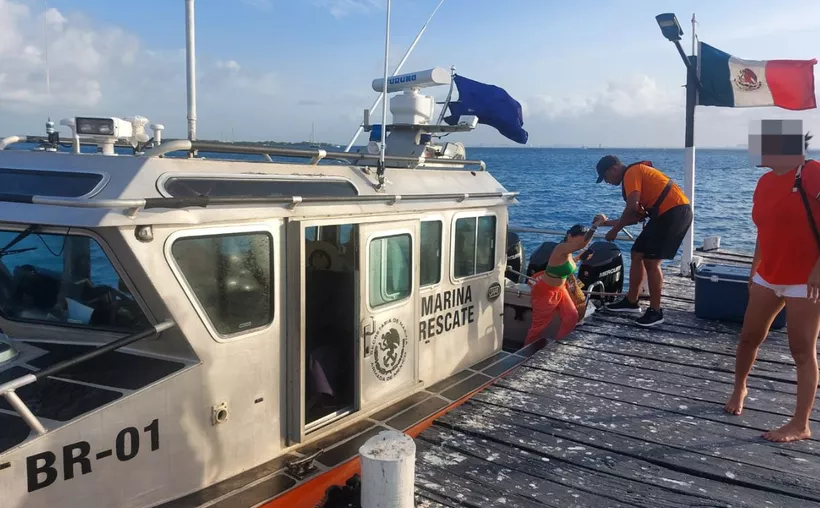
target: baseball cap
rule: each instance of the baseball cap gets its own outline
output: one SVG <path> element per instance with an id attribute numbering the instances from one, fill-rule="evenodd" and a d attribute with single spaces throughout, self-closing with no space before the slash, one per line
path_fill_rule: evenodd
<path id="1" fill-rule="evenodd" d="M 598 174 L 598 178 L 596 183 L 601 183 L 604 179 L 606 171 L 610 168 L 618 164 L 620 164 L 620 160 L 616 156 L 612 155 L 606 155 L 599 160 L 596 166 L 596 169 Z"/>
<path id="2" fill-rule="evenodd" d="M 584 235 L 588 232 L 588 228 L 580 224 L 576 224 L 569 229 L 566 234 L 571 237 Z"/>

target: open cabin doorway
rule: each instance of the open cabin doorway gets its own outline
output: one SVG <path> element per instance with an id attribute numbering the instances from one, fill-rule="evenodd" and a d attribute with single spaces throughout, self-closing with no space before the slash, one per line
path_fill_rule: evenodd
<path id="1" fill-rule="evenodd" d="M 304 300 L 305 304 L 304 405 L 304 418 L 305 432 L 311 432 L 356 410 L 356 391 L 358 347 L 358 252 L 358 224 L 340 224 L 336 225 L 306 226 L 304 232 Z"/>

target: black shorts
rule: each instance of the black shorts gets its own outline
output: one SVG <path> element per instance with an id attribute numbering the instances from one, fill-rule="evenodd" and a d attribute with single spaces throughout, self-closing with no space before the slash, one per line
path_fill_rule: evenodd
<path id="1" fill-rule="evenodd" d="M 643 254 L 644 259 L 661 259 L 670 260 L 674 258 L 683 241 L 686 234 L 690 228 L 693 218 L 693 214 L 691 206 L 687 204 L 673 207 L 656 218 L 650 220 L 635 241 L 631 252 Z"/>

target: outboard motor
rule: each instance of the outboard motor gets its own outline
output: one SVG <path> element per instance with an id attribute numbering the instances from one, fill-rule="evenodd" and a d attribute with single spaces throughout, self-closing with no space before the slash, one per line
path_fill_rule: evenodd
<path id="1" fill-rule="evenodd" d="M 551 255 L 554 249 L 559 244 L 556 242 L 543 242 L 532 255 L 528 264 L 526 274 L 529 277 L 538 272 L 545 270 L 548 264 Z"/>
<path id="2" fill-rule="evenodd" d="M 599 281 L 603 283 L 603 292 L 612 293 L 621 293 L 624 285 L 624 265 L 621 252 L 617 244 L 601 241 L 590 245 L 588 249 L 584 252 L 578 273 L 578 280 L 584 284 L 584 290 L 590 290 L 592 285 Z M 596 297 L 591 298 L 609 302 L 614 301 L 617 297 Z M 597 292 L 601 291 L 600 287 L 593 290 Z M 589 259 L 583 259 L 590 255 Z"/>
<path id="3" fill-rule="evenodd" d="M 506 265 L 516 272 L 522 272 L 525 257 L 523 245 L 518 235 L 515 233 L 507 231 L 506 250 L 506 254 L 507 258 Z M 517 284 L 521 282 L 521 276 L 510 271 L 505 271 L 505 277 Z"/>

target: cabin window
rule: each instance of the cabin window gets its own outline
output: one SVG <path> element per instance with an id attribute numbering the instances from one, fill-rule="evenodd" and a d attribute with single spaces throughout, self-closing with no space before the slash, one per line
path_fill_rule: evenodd
<path id="1" fill-rule="evenodd" d="M 63 197 L 74 198 L 86 196 L 99 189 L 105 176 L 95 173 L 33 170 L 25 170 L 0 168 L 0 187 L 3 193 L 28 196 L 35 195 L 54 197 Z"/>
<path id="2" fill-rule="evenodd" d="M 77 326 L 129 332 L 144 331 L 150 325 L 134 296 L 125 284 L 100 244 L 93 238 L 75 233 L 69 234 L 41 233 L 29 229 L 22 231 L 0 230 L 0 312 L 6 319 L 47 324 Z"/>
<path id="3" fill-rule="evenodd" d="M 216 332 L 223 336 L 233 335 L 269 325 L 273 318 L 272 292 L 272 237 L 267 233 L 256 232 L 213 236 L 187 237 L 175 241 L 172 247 L 172 254 L 185 279 Z"/>
<path id="4" fill-rule="evenodd" d="M 463 278 L 493 271 L 495 262 L 496 216 L 482 216 L 460 218 L 456 220 L 454 239 L 453 269 L 455 278 Z"/>
<path id="5" fill-rule="evenodd" d="M 255 197 L 259 198 L 283 196 L 299 196 L 306 197 L 311 196 L 336 197 L 357 196 L 358 192 L 355 186 L 350 182 L 345 180 L 317 179 L 286 179 L 206 177 L 171 177 L 165 181 L 164 188 L 173 197 L 198 197 L 202 196 L 215 197 L 246 198 Z"/>
<path id="6" fill-rule="evenodd" d="M 441 278 L 442 238 L 443 222 L 436 220 L 434 221 L 422 221 L 420 231 L 420 283 L 421 287 L 437 284 Z"/>
<path id="7" fill-rule="evenodd" d="M 405 299 L 410 296 L 412 285 L 412 261 L 411 236 L 407 234 L 393 235 L 372 240 L 369 247 L 369 302 L 371 308 L 375 308 Z"/>

